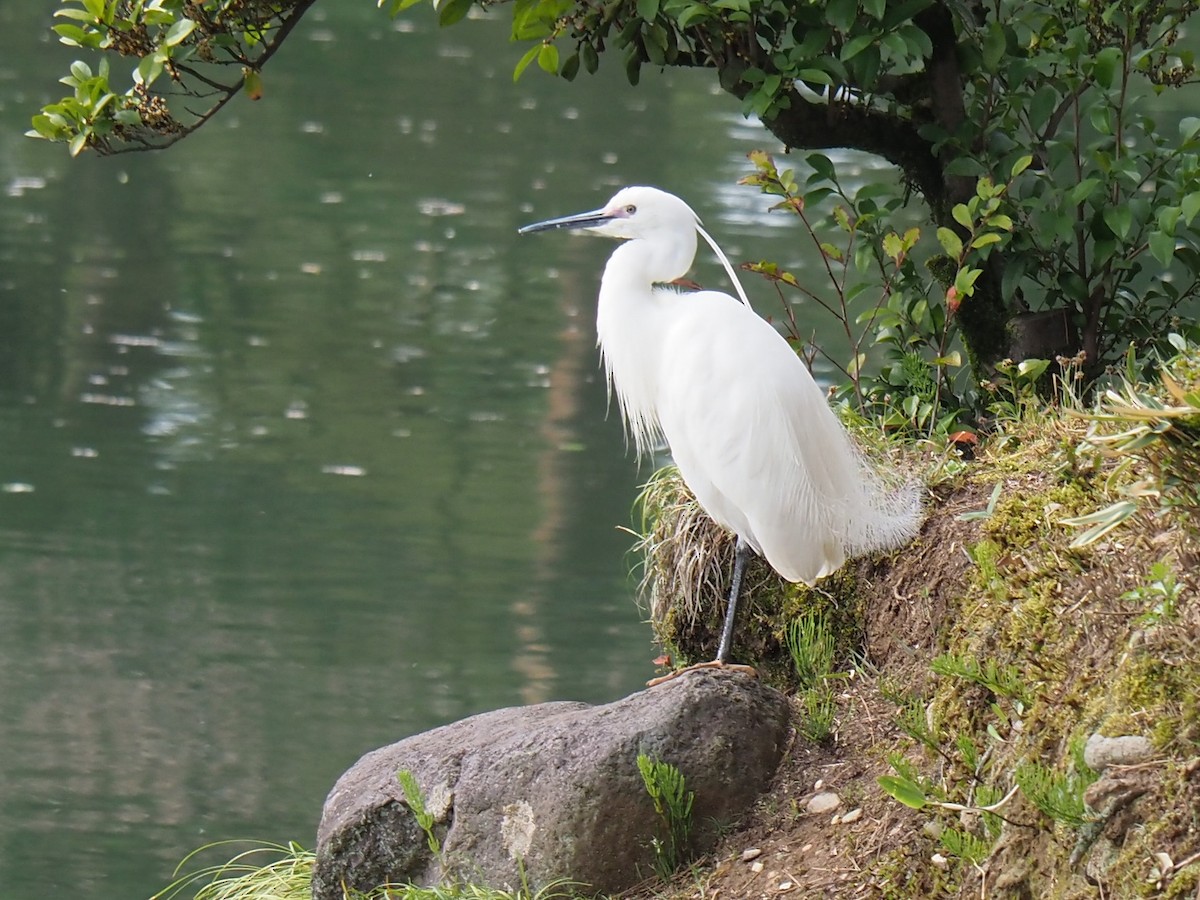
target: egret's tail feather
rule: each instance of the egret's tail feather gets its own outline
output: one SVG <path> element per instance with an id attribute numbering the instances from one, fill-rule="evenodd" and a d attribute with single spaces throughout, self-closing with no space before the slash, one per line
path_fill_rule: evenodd
<path id="1" fill-rule="evenodd" d="M 863 476 L 859 497 L 860 508 L 853 517 L 853 524 L 848 534 L 847 549 L 851 555 L 894 549 L 911 541 L 918 532 L 923 518 L 922 501 L 922 486 L 919 482 L 911 481 L 898 487 L 890 486 L 864 461 L 859 460 Z"/>

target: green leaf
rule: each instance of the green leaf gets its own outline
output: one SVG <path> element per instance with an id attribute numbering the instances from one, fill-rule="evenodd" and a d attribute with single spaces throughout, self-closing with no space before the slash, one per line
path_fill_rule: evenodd
<path id="1" fill-rule="evenodd" d="M 796 38 L 799 42 L 793 50 L 793 59 L 801 61 L 808 60 L 814 57 L 825 55 L 833 33 L 833 29 L 827 26 L 812 26 L 804 29 L 802 36 L 797 33 Z"/>
<path id="2" fill-rule="evenodd" d="M 1043 85 L 1035 93 L 1029 104 L 1028 113 L 1030 124 L 1036 133 L 1040 134 L 1043 128 L 1047 124 L 1051 114 L 1059 103 L 1059 93 L 1055 88 L 1049 85 Z"/>
<path id="3" fill-rule="evenodd" d="M 252 100 L 258 100 L 262 98 L 264 90 L 261 74 L 255 70 L 247 67 L 244 71 L 243 76 L 243 88 L 247 97 Z"/>
<path id="4" fill-rule="evenodd" d="M 660 0 L 637 0 L 636 8 L 638 16 L 642 19 L 648 22 L 654 21 L 657 17 L 659 10 Z"/>
<path id="5" fill-rule="evenodd" d="M 1093 77 L 1104 89 L 1110 89 L 1113 85 L 1117 69 L 1123 58 L 1121 49 L 1114 46 L 1102 48 L 1095 56 L 1093 67 Z"/>
<path id="6" fill-rule="evenodd" d="M 899 35 L 894 32 L 887 32 L 880 35 L 879 39 L 882 47 L 886 48 L 895 60 L 903 60 L 907 59 L 909 52 L 909 47 L 906 41 Z"/>
<path id="7" fill-rule="evenodd" d="M 72 20 L 85 22 L 90 24 L 94 24 L 98 17 L 89 13 L 85 10 L 77 9 L 64 8 L 55 11 L 53 15 L 57 17 L 67 18 Z"/>
<path id="8" fill-rule="evenodd" d="M 557 74 L 558 70 L 559 54 L 557 47 L 551 43 L 545 43 L 540 46 L 537 58 L 539 67 L 544 71 L 550 74 Z"/>
<path id="9" fill-rule="evenodd" d="M 1182 215 L 1185 223 L 1190 226 L 1197 213 L 1200 212 L 1200 192 L 1194 192 L 1185 196 L 1181 202 Z"/>
<path id="10" fill-rule="evenodd" d="M 950 257 L 956 261 L 961 258 L 963 251 L 963 245 L 961 239 L 951 228 L 942 227 L 937 228 L 937 237 L 943 248 Z"/>
<path id="11" fill-rule="evenodd" d="M 1159 209 L 1156 218 L 1159 230 L 1174 236 L 1178 221 L 1182 214 L 1182 209 L 1178 206 L 1164 206 Z"/>
<path id="12" fill-rule="evenodd" d="M 679 29 L 685 29 L 690 25 L 697 21 L 705 20 L 713 17 L 712 11 L 706 6 L 699 4 L 692 4 L 685 8 L 676 18 L 676 23 Z"/>
<path id="13" fill-rule="evenodd" d="M 70 69 L 72 75 L 77 81 L 82 82 L 88 80 L 92 77 L 92 73 L 90 67 L 82 61 L 76 60 L 71 64 Z"/>
<path id="14" fill-rule="evenodd" d="M 853 38 L 843 46 L 840 55 L 840 59 L 844 61 L 848 61 L 861 53 L 873 44 L 876 40 L 877 36 L 873 34 L 862 34 Z"/>
<path id="15" fill-rule="evenodd" d="M 843 32 L 849 32 L 857 18 L 858 8 L 858 0 L 831 0 L 825 6 L 825 20 L 835 28 Z"/>
<path id="16" fill-rule="evenodd" d="M 1103 211 L 1103 220 L 1115 234 L 1122 239 L 1128 236 L 1132 225 L 1132 211 L 1129 206 L 1124 204 L 1117 206 L 1108 206 Z"/>
<path id="17" fill-rule="evenodd" d="M 974 268 L 968 269 L 964 268 L 959 271 L 955 279 L 955 288 L 958 292 L 961 298 L 972 296 L 974 284 L 982 273 L 982 269 Z"/>
<path id="18" fill-rule="evenodd" d="M 591 44 L 585 43 L 580 48 L 580 53 L 583 64 L 589 74 L 593 74 L 598 70 L 599 58 L 595 49 Z"/>
<path id="19" fill-rule="evenodd" d="M 573 81 L 577 74 L 580 66 L 580 55 L 578 52 L 572 54 L 563 61 L 560 73 L 563 78 L 568 81 Z"/>
<path id="20" fill-rule="evenodd" d="M 198 24 L 195 20 L 185 17 L 177 20 L 168 30 L 163 40 L 164 46 L 171 47 L 179 45 L 194 31 Z"/>
<path id="21" fill-rule="evenodd" d="M 869 88 L 875 86 L 881 63 L 880 49 L 873 39 L 870 44 L 856 56 L 849 67 L 851 71 L 853 82 L 864 88 Z"/>
<path id="22" fill-rule="evenodd" d="M 887 13 L 883 23 L 885 28 L 890 30 L 905 22 L 910 20 L 925 9 L 933 5 L 933 0 L 904 0 L 898 3 L 890 2 L 888 6 Z"/>
<path id="23" fill-rule="evenodd" d="M 514 83 L 517 81 L 525 70 L 538 57 L 541 47 L 540 43 L 528 49 L 517 63 L 514 69 L 513 76 Z"/>
<path id="24" fill-rule="evenodd" d="M 827 242 L 823 242 L 819 245 L 823 254 L 830 259 L 837 261 L 841 261 L 843 257 L 842 251 L 833 244 Z"/>
<path id="25" fill-rule="evenodd" d="M 833 80 L 830 74 L 824 70 L 811 68 L 805 68 L 798 71 L 796 75 L 797 79 L 808 84 L 833 85 Z"/>
<path id="26" fill-rule="evenodd" d="M 910 47 L 914 56 L 924 59 L 932 56 L 933 51 L 932 42 L 928 35 L 920 28 L 915 25 L 909 24 L 898 29 L 898 33 L 902 36 Z"/>
<path id="27" fill-rule="evenodd" d="M 456 23 L 465 17 L 473 4 L 473 0 L 441 0 L 436 5 L 439 26 L 447 27 Z"/>
<path id="28" fill-rule="evenodd" d="M 1136 502 L 1124 500 L 1113 504 L 1105 509 L 1083 516 L 1061 520 L 1063 524 L 1073 527 L 1092 526 L 1073 540 L 1069 546 L 1073 549 L 1082 548 L 1100 539 L 1136 513 L 1138 508 Z"/>
<path id="29" fill-rule="evenodd" d="M 984 37 L 982 52 L 984 64 L 987 71 L 994 72 L 998 70 L 1007 50 L 1007 39 L 1004 28 L 999 22 L 991 22 Z"/>
<path id="30" fill-rule="evenodd" d="M 952 160 L 945 168 L 945 173 L 949 175 L 955 175 L 971 177 L 978 177 L 986 172 L 985 167 L 977 160 L 973 158 L 965 156 L 961 156 Z"/>
<path id="31" fill-rule="evenodd" d="M 977 236 L 972 242 L 970 246 L 974 249 L 978 249 L 986 246 L 1000 242 L 1002 239 L 1001 235 L 993 232 L 988 232 Z"/>
<path id="32" fill-rule="evenodd" d="M 1085 179 L 1070 189 L 1067 193 L 1067 200 L 1069 205 L 1074 206 L 1078 205 L 1088 199 L 1095 190 L 1101 183 L 1101 179 L 1093 177 Z"/>
<path id="33" fill-rule="evenodd" d="M 819 153 L 813 153 L 806 157 L 806 162 L 810 168 L 812 168 L 815 174 L 828 181 L 836 181 L 836 175 L 834 165 L 828 157 Z"/>
<path id="34" fill-rule="evenodd" d="M 1186 144 L 1192 141 L 1200 131 L 1200 117 L 1183 117 L 1179 123 L 1179 130 L 1182 141 Z"/>
<path id="35" fill-rule="evenodd" d="M 388 13 L 390 17 L 395 18 L 401 12 L 423 1 L 421 0 L 378 0 L 378 4 L 381 8 L 388 2 Z"/>
<path id="36" fill-rule="evenodd" d="M 144 57 L 138 65 L 136 72 L 135 81 L 147 86 L 153 83 L 163 71 L 163 64 L 156 54 Z"/>
<path id="37" fill-rule="evenodd" d="M 32 117 L 31 123 L 33 127 L 33 131 L 26 134 L 52 140 L 58 137 L 59 130 L 47 115 L 39 114 Z"/>
<path id="38" fill-rule="evenodd" d="M 69 152 L 72 157 L 78 156 L 85 146 L 89 135 L 88 131 L 81 131 L 73 136 L 69 143 Z"/>
<path id="39" fill-rule="evenodd" d="M 1089 108 L 1089 118 L 1092 126 L 1099 134 L 1110 135 L 1114 134 L 1114 117 L 1113 110 L 1104 103 L 1094 103 Z"/>
<path id="40" fill-rule="evenodd" d="M 640 80 L 641 59 L 636 52 L 632 52 L 627 57 L 625 61 L 625 68 L 627 80 L 631 85 L 636 86 Z"/>
<path id="41" fill-rule="evenodd" d="M 1173 234 L 1161 231 L 1154 231 L 1149 236 L 1148 242 L 1150 251 L 1156 260 L 1164 266 L 1169 265 L 1173 258 L 1176 246 L 1176 240 Z"/>
<path id="42" fill-rule="evenodd" d="M 1042 376 L 1050 364 L 1050 360 L 1030 358 L 1020 362 L 1017 367 L 1017 374 L 1031 381 L 1035 381 Z"/>
<path id="43" fill-rule="evenodd" d="M 923 809 L 928 802 L 924 791 L 912 780 L 897 776 L 885 775 L 878 777 L 877 781 L 882 789 L 895 799 L 904 805 L 917 810 Z"/>
<path id="44" fill-rule="evenodd" d="M 53 26 L 52 30 L 59 35 L 60 42 L 69 46 L 85 46 L 87 42 L 87 37 L 83 29 L 78 26 L 69 24 L 59 24 Z"/>
<path id="45" fill-rule="evenodd" d="M 1015 178 L 1025 171 L 1032 163 L 1033 159 L 1033 155 L 1027 155 L 1019 158 L 1014 164 L 1011 171 L 1011 178 Z"/>

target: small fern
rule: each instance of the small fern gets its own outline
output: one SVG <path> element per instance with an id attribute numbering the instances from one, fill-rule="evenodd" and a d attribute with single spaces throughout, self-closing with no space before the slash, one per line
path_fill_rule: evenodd
<path id="1" fill-rule="evenodd" d="M 656 812 L 666 826 L 667 840 L 653 838 L 651 843 L 655 853 L 655 869 L 660 878 L 668 880 L 680 866 L 687 846 L 692 825 L 691 813 L 694 800 L 694 793 L 686 790 L 685 778 L 679 769 L 667 763 L 652 759 L 644 753 L 637 756 L 637 765 Z"/>
<path id="2" fill-rule="evenodd" d="M 979 661 L 971 658 L 952 654 L 944 654 L 934 659 L 930 665 L 933 672 L 945 676 L 956 677 L 983 686 L 997 696 L 1008 698 L 1024 707 L 1029 704 L 1029 691 L 1022 678 L 1020 671 L 1016 666 L 1008 665 L 1001 666 L 994 660 L 989 659 L 981 665 Z"/>
<path id="3" fill-rule="evenodd" d="M 832 674 L 835 649 L 833 633 L 826 617 L 820 612 L 806 611 L 790 623 L 787 634 L 787 646 L 793 661 L 799 686 L 802 690 L 816 687 Z"/>
<path id="4" fill-rule="evenodd" d="M 413 773 L 406 769 L 399 769 L 396 774 L 405 798 L 406 802 L 413 813 L 418 825 L 425 834 L 430 851 L 435 856 L 440 856 L 440 842 L 434 833 L 435 817 L 428 812 L 423 795 Z"/>
<path id="5" fill-rule="evenodd" d="M 942 847 L 953 856 L 960 858 L 973 865 L 978 865 L 988 858 L 991 852 L 991 843 L 968 832 L 949 827 L 942 830 L 939 840 Z"/>
<path id="6" fill-rule="evenodd" d="M 1070 772 L 1066 774 L 1058 774 L 1053 769 L 1036 762 L 1027 762 L 1018 766 L 1015 772 L 1015 779 L 1022 792 L 1042 813 L 1056 821 L 1078 828 L 1090 820 L 1083 798 L 1084 792 L 1096 776 L 1091 773 Z"/>

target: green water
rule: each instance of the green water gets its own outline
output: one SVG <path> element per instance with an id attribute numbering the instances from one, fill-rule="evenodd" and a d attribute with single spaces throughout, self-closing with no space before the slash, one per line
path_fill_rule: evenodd
<path id="1" fill-rule="evenodd" d="M 648 74 L 635 90 L 613 69 L 569 86 L 531 71 L 514 87 L 509 72 L 518 55 L 502 23 L 472 23 L 438 34 L 423 7 L 396 27 L 370 4 L 329 3 L 308 18 L 267 70 L 263 101 L 238 100 L 208 127 L 166 153 L 69 160 L 64 149 L 22 137 L 35 108 L 61 95 L 55 82 L 75 55 L 48 37 L 50 3 L 0 6 L 0 593 L 0 897 L 145 898 L 164 886 L 179 858 L 207 841 L 246 837 L 311 845 L 324 793 L 363 751 L 480 710 L 550 699 L 615 700 L 652 675 L 653 646 L 635 603 L 626 525 L 641 476 L 607 407 L 594 349 L 593 300 L 607 245 L 556 234 L 517 239 L 519 224 L 599 205 L 621 183 L 654 183 L 686 195 L 733 256 L 789 258 L 796 240 L 752 190 L 735 187 L 747 150 L 771 143 L 703 73 Z M 724 277 L 710 263 L 700 277 L 715 285 Z"/>

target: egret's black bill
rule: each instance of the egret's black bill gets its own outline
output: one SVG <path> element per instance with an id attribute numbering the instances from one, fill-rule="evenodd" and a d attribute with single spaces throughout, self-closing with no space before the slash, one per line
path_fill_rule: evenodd
<path id="1" fill-rule="evenodd" d="M 601 225 L 613 219 L 612 215 L 601 209 L 552 219 L 522 227 L 518 230 L 518 234 L 526 234 L 540 231 L 558 229 L 576 229 L 594 227 Z"/>

